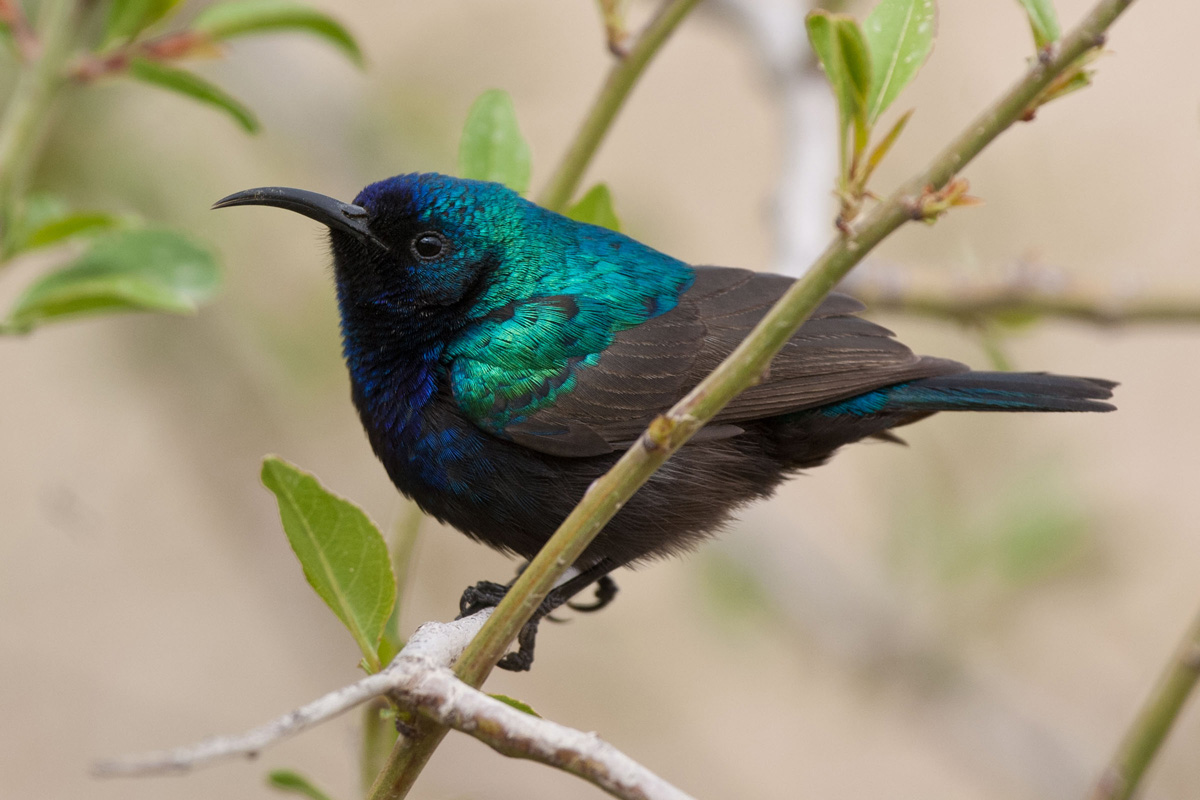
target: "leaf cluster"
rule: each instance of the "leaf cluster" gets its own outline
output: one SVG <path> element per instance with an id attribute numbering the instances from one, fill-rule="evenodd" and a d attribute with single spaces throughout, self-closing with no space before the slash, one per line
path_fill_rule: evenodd
<path id="1" fill-rule="evenodd" d="M 865 200 L 872 196 L 868 186 L 871 177 L 900 136 L 914 111 L 906 111 L 877 138 L 876 131 L 881 116 L 912 81 L 931 53 L 936 33 L 937 9 L 935 0 L 879 0 L 862 24 L 850 15 L 820 10 L 812 11 L 805 20 L 810 43 L 835 95 L 839 114 L 839 175 L 836 191 L 841 207 L 836 223 L 845 232 L 860 213 Z M 1062 37 L 1052 0 L 1018 0 L 1025 11 L 1039 58 Z M 1039 106 L 1089 84 L 1092 75 L 1087 66 L 1097 53 L 1093 49 L 1050 85 L 1027 110 L 1023 118 L 1031 120 Z M 952 206 L 973 204 L 974 200 L 966 194 L 966 182 L 962 182 L 955 193 L 922 200 L 914 213 L 929 222 Z"/>
<path id="2" fill-rule="evenodd" d="M 513 102 L 508 92 L 492 89 L 480 95 L 470 109 L 460 142 L 457 176 L 464 178 L 498 182 L 523 195 L 527 193 L 531 181 L 532 165 L 530 148 L 520 131 Z M 573 220 L 620 231 L 620 223 L 614 209 L 612 195 L 606 184 L 598 183 L 588 190 L 579 201 L 566 210 L 566 215 Z"/>
<path id="3" fill-rule="evenodd" d="M 0 334 L 24 334 L 43 324 L 84 316 L 134 310 L 190 314 L 215 294 L 221 280 L 213 252 L 181 233 L 160 227 L 149 227 L 137 217 L 93 210 L 72 210 L 62 198 L 27 193 L 17 184 L 10 196 L 0 197 L 0 269 L 19 255 L 58 247 L 58 267 L 29 284 L 0 323 Z M 227 113 L 247 132 L 256 132 L 260 125 L 252 111 L 220 87 L 177 64 L 186 58 L 220 56 L 226 41 L 251 34 L 296 31 L 312 34 L 331 44 L 359 67 L 363 65 L 362 53 L 350 33 L 334 18 L 292 0 L 228 0 L 207 6 L 182 27 L 164 31 L 181 8 L 181 0 L 111 0 L 89 8 L 94 20 L 67 17 L 69 46 L 63 75 L 51 85 L 56 92 L 66 79 L 85 86 L 99 79 L 124 76 L 177 93 Z M 39 68 L 35 34 L 15 4 L 7 3 L 0 19 L 0 31 L 35 44 L 14 51 L 20 70 L 31 73 Z M 0 126 L 0 138 L 14 138 L 14 128 L 24 124 L 19 92 L 11 98 Z M 0 171 L 28 174 L 35 153 L 13 151 L 13 156 L 0 165 Z"/>

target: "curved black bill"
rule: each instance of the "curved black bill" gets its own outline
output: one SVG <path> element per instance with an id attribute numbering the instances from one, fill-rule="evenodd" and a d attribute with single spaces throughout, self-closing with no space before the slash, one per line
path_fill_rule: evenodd
<path id="1" fill-rule="evenodd" d="M 241 205 L 261 205 L 278 207 L 301 214 L 325 225 L 351 234 L 362 240 L 387 248 L 368 228 L 368 211 L 360 206 L 343 202 L 315 192 L 287 187 L 261 187 L 235 193 L 219 200 L 211 208 L 216 209 Z"/>

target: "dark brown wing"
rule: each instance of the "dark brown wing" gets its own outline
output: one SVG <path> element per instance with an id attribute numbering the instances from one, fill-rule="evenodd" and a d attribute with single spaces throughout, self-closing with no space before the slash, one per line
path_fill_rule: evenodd
<path id="1" fill-rule="evenodd" d="M 697 267 L 695 282 L 672 311 L 618 334 L 596 364 L 576 371 L 574 389 L 549 406 L 506 428 L 504 433 L 517 443 L 551 455 L 583 457 L 626 448 L 657 414 L 667 409 L 712 370 L 735 348 L 793 281 L 783 276 L 719 267 Z M 765 379 L 733 400 L 700 435 L 711 439 L 738 434 L 738 422 L 764 418 L 831 402 L 905 380 L 964 371 L 966 367 L 954 361 L 916 356 L 884 328 L 853 315 L 864 307 L 848 295 L 831 294 L 774 359 Z"/>
<path id="2" fill-rule="evenodd" d="M 740 394 L 715 418 L 715 422 L 752 420 L 829 403 L 898 382 L 931 376 L 967 371 L 967 366 L 950 360 L 918 356 L 894 338 L 892 331 L 854 315 L 865 307 L 854 298 L 836 293 L 829 295 L 775 357 L 763 381 Z M 699 266 L 695 285 L 687 294 L 707 328 L 704 344 L 697 356 L 688 388 L 701 380 L 735 348 L 794 281 L 781 275 Z"/>

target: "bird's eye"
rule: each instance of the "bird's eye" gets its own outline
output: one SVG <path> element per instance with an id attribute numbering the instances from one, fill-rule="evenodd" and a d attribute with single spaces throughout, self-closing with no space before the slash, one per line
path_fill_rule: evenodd
<path id="1" fill-rule="evenodd" d="M 424 261 L 433 260 L 442 255 L 446 248 L 446 240 L 441 234 L 431 231 L 418 234 L 411 242 L 411 251 L 417 259 Z"/>

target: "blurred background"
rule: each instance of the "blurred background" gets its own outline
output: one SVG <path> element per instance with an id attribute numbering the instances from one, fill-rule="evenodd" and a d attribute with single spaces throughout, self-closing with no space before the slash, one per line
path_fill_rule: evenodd
<path id="1" fill-rule="evenodd" d="M 488 87 L 509 90 L 534 154 L 535 192 L 554 167 L 610 64 L 595 3 L 578 0 L 319 2 L 358 36 L 370 63 L 362 73 L 318 41 L 291 34 L 233 42 L 228 58 L 195 67 L 260 113 L 264 132 L 250 138 L 219 114 L 169 94 L 121 80 L 68 94 L 36 182 L 84 207 L 133 212 L 186 229 L 221 253 L 226 286 L 195 318 L 136 315 L 70 323 L 0 340 L 0 710 L 0 794 L 7 798 L 267 798 L 266 770 L 294 766 L 341 799 L 357 796 L 356 713 L 267 751 L 256 761 L 215 766 L 186 777 L 99 781 L 86 774 L 95 758 L 182 744 L 255 725 L 358 677 L 356 645 L 307 585 L 281 531 L 274 499 L 257 481 L 261 456 L 274 452 L 302 466 L 389 527 L 406 509 L 368 448 L 349 400 L 323 233 L 305 219 L 267 209 L 207 210 L 223 194 L 258 185 L 296 185 L 350 200 L 365 183 L 406 171 L 455 169 L 458 134 L 472 100 Z M 1005 332 L 1000 345 L 1015 367 L 1119 379 L 1115 415 L 944 415 L 904 431 L 909 446 L 857 445 L 752 509 L 697 555 L 615 575 L 622 594 L 605 612 L 543 629 L 532 674 L 497 673 L 487 684 L 561 723 L 596 732 L 697 798 L 1078 798 L 1107 759 L 1200 602 L 1200 529 L 1195 510 L 1200 464 L 1200 326 L 1097 326 L 1050 320 Z M 1200 18 L 1200 5 L 1140 2 L 1115 26 L 1094 87 L 1044 108 L 1035 123 L 1014 127 L 965 172 L 984 207 L 956 211 L 933 227 L 907 226 L 876 254 L 874 267 L 948 283 L 1001 278 L 1028 261 L 1129 296 L 1144 290 L 1200 297 L 1200 71 L 1184 68 Z M 784 114 L 755 39 L 734 14 L 701 7 L 670 41 L 633 95 L 587 177 L 608 182 L 629 233 L 690 262 L 769 268 L 776 262 L 773 207 L 785 151 Z M 939 39 L 930 62 L 897 107 L 918 109 L 876 185 L 885 191 L 915 171 L 1020 73 L 1032 44 L 1016 2 L 942 3 Z M 425 799 L 602 797 L 600 790 L 536 764 L 508 760 L 456 733 L 439 750 L 411 796 Z M 480 578 L 507 580 L 516 564 L 430 521 L 422 529 L 401 628 L 453 616 L 461 589 Z M 1200 713 L 1186 710 L 1149 779 L 1149 799 L 1200 795 Z M 875 315 L 916 350 L 989 365 L 977 332 L 915 316 Z M 45 263 L 23 260 L 0 284 L 3 306 Z M 1064 27 L 1075 23 L 1091 2 L 1057 0 Z M 654 7 L 642 1 L 631 9 L 636 24 Z"/>

